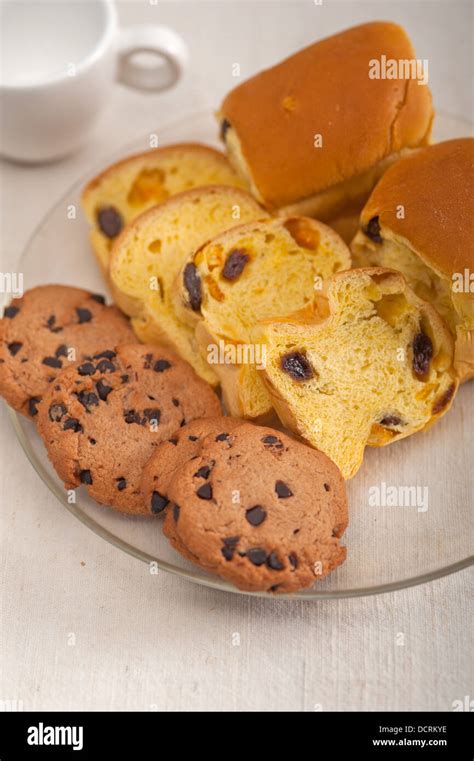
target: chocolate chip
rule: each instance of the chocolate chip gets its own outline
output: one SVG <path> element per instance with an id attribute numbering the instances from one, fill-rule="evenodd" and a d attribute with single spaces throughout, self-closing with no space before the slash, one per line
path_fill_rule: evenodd
<path id="1" fill-rule="evenodd" d="M 208 479 L 210 475 L 212 468 L 209 466 L 203 466 L 198 469 L 198 470 L 194 475 L 194 477 L 199 478 Z"/>
<path id="2" fill-rule="evenodd" d="M 6 318 L 12 319 L 18 314 L 20 310 L 18 307 L 14 306 L 9 306 L 4 309 L 3 317 Z"/>
<path id="3" fill-rule="evenodd" d="M 232 537 L 227 537 L 223 539 L 223 542 L 225 546 L 232 547 L 236 547 L 240 540 L 240 536 L 230 536 Z"/>
<path id="4" fill-rule="evenodd" d="M 124 477 L 120 477 L 116 479 L 116 484 L 117 488 L 119 491 L 123 491 L 127 486 L 127 481 Z"/>
<path id="5" fill-rule="evenodd" d="M 419 379 L 423 379 L 427 374 L 429 370 L 431 360 L 433 356 L 433 348 L 431 340 L 422 330 L 415 337 L 413 341 L 413 370 L 415 374 Z"/>
<path id="6" fill-rule="evenodd" d="M 121 382 L 123 383 L 127 383 L 129 380 L 129 375 L 126 374 L 121 376 Z"/>
<path id="7" fill-rule="evenodd" d="M 89 309 L 81 308 L 76 308 L 76 312 L 78 317 L 79 323 L 80 324 L 87 323 L 91 321 L 92 319 L 92 314 Z"/>
<path id="8" fill-rule="evenodd" d="M 32 417 L 36 416 L 38 412 L 37 407 L 37 406 L 41 401 L 41 397 L 33 397 L 28 400 L 28 412 L 31 417 Z"/>
<path id="9" fill-rule="evenodd" d="M 198 441 L 199 436 L 189 435 L 188 438 L 189 441 Z"/>
<path id="10" fill-rule="evenodd" d="M 249 524 L 253 526 L 258 526 L 262 524 L 265 520 L 267 516 L 266 511 L 259 505 L 254 506 L 256 507 L 251 508 L 246 511 L 246 518 Z"/>
<path id="11" fill-rule="evenodd" d="M 183 418 L 180 423 L 180 427 L 185 427 L 187 423 L 186 419 L 184 418 Z"/>
<path id="12" fill-rule="evenodd" d="M 46 324 L 51 330 L 55 324 L 56 320 L 56 316 L 53 314 L 47 319 Z"/>
<path id="13" fill-rule="evenodd" d="M 221 140 L 225 141 L 227 131 L 231 128 L 231 123 L 225 118 L 221 121 L 220 130 L 220 134 Z"/>
<path id="14" fill-rule="evenodd" d="M 293 496 L 293 493 L 290 489 L 282 480 L 277 480 L 275 486 L 275 491 L 279 498 L 287 498 Z"/>
<path id="15" fill-rule="evenodd" d="M 57 349 L 55 353 L 56 358 L 63 357 L 68 357 L 68 347 L 65 345 L 60 345 Z"/>
<path id="16" fill-rule="evenodd" d="M 47 366 L 60 369 L 61 367 L 62 369 L 62 362 L 59 358 L 53 357 L 47 357 L 42 360 L 42 364 L 43 364 Z"/>
<path id="17" fill-rule="evenodd" d="M 298 567 L 298 559 L 296 554 L 295 553 L 291 553 L 288 557 L 288 559 L 292 567 L 295 569 Z"/>
<path id="18" fill-rule="evenodd" d="M 174 504 L 173 507 L 173 518 L 176 524 L 178 522 L 180 513 L 180 507 L 176 504 Z"/>
<path id="19" fill-rule="evenodd" d="M 199 311 L 202 303 L 202 296 L 201 281 L 196 266 L 190 262 L 184 267 L 183 280 L 184 286 L 188 294 L 190 307 L 194 311 Z"/>
<path id="20" fill-rule="evenodd" d="M 196 491 L 196 495 L 201 499 L 206 500 L 211 500 L 213 495 L 212 486 L 210 483 L 207 483 L 203 485 Z"/>
<path id="21" fill-rule="evenodd" d="M 262 439 L 262 442 L 267 445 L 274 446 L 278 449 L 282 449 L 283 448 L 283 444 L 280 439 L 273 435 L 268 435 Z"/>
<path id="22" fill-rule="evenodd" d="M 232 281 L 238 278 L 241 274 L 249 260 L 249 256 L 244 249 L 234 249 L 229 254 L 226 259 L 222 272 L 222 276 L 227 280 Z"/>
<path id="23" fill-rule="evenodd" d="M 229 433 L 222 433 L 218 435 L 217 434 L 215 441 L 226 441 L 229 437 Z"/>
<path id="24" fill-rule="evenodd" d="M 381 420 L 380 421 L 380 425 L 387 427 L 398 426 L 402 425 L 402 421 L 400 417 L 393 415 L 387 415 Z"/>
<path id="25" fill-rule="evenodd" d="M 92 375 L 96 372 L 96 368 L 95 367 L 92 363 L 88 362 L 86 362 L 78 367 L 78 371 L 79 375 L 84 376 L 88 376 Z"/>
<path id="26" fill-rule="evenodd" d="M 166 360 L 162 359 L 156 361 L 152 369 L 156 372 L 162 372 L 170 368 L 171 367 L 171 363 Z"/>
<path id="27" fill-rule="evenodd" d="M 117 356 L 115 351 L 110 350 L 106 350 L 94 355 L 93 359 L 97 360 L 102 359 L 107 359 L 111 360 L 115 358 Z"/>
<path id="28" fill-rule="evenodd" d="M 14 356 L 20 351 L 23 345 L 21 342 L 13 342 L 9 344 L 8 345 L 8 349 L 11 355 Z"/>
<path id="29" fill-rule="evenodd" d="M 116 238 L 121 231 L 123 226 L 123 220 L 121 215 L 115 207 L 109 206 L 110 207 L 105 207 L 99 210 L 97 214 L 97 219 L 98 225 L 103 234 L 110 239 Z"/>
<path id="30" fill-rule="evenodd" d="M 106 359 L 102 359 L 97 365 L 97 371 L 101 373 L 102 374 L 112 373 L 116 371 L 116 367 L 115 366 L 110 360 Z"/>
<path id="31" fill-rule="evenodd" d="M 153 360 L 153 355 L 152 353 L 148 353 L 144 355 L 144 363 L 143 368 L 146 369 L 150 369 L 152 360 Z"/>
<path id="32" fill-rule="evenodd" d="M 237 545 L 240 540 L 240 536 L 231 536 L 223 539 L 223 547 L 221 550 L 223 557 L 228 561 L 232 561 Z"/>
<path id="33" fill-rule="evenodd" d="M 166 508 L 170 501 L 163 495 L 157 491 L 153 491 L 151 501 L 151 512 L 154 514 L 158 514 L 162 512 Z"/>
<path id="34" fill-rule="evenodd" d="M 283 371 L 287 373 L 296 380 L 307 380 L 313 377 L 314 373 L 310 363 L 304 353 L 295 351 L 296 352 L 291 352 L 281 357 L 281 366 Z"/>
<path id="35" fill-rule="evenodd" d="M 373 241 L 377 243 L 382 243 L 382 238 L 380 232 L 379 216 L 374 216 L 376 217 L 371 218 L 368 223 L 364 230 L 365 235 Z"/>
<path id="36" fill-rule="evenodd" d="M 151 422 L 154 421 L 157 425 L 160 421 L 161 417 L 161 412 L 159 409 L 155 408 L 147 408 L 144 410 L 144 414 L 145 418 Z"/>
<path id="37" fill-rule="evenodd" d="M 178 407 L 180 403 L 178 399 L 174 398 L 173 397 L 172 402 L 175 407 Z"/>
<path id="38" fill-rule="evenodd" d="M 112 387 L 107 385 L 101 378 L 96 384 L 96 389 L 100 400 L 106 402 L 109 394 L 113 391 Z"/>
<path id="39" fill-rule="evenodd" d="M 68 418 L 65 422 L 63 428 L 64 431 L 69 430 L 71 430 L 76 433 L 83 432 L 83 428 L 79 421 L 80 420 L 78 420 L 74 418 Z"/>
<path id="40" fill-rule="evenodd" d="M 139 413 L 134 410 L 129 410 L 124 412 L 124 419 L 127 424 L 141 424 L 141 418 L 139 414 Z"/>
<path id="41" fill-rule="evenodd" d="M 105 297 L 103 295 L 99 294 L 91 294 L 90 298 L 100 304 L 105 305 L 106 301 Z"/>
<path id="42" fill-rule="evenodd" d="M 264 565 L 267 560 L 267 554 L 265 550 L 261 548 L 253 548 L 248 550 L 246 554 L 247 557 L 253 565 L 258 566 Z"/>
<path id="43" fill-rule="evenodd" d="M 455 384 L 451 384 L 444 394 L 436 400 L 433 406 L 432 411 L 433 415 L 439 414 L 450 402 L 454 394 L 455 388 Z"/>
<path id="44" fill-rule="evenodd" d="M 96 439 L 92 438 L 89 437 L 89 443 L 93 446 L 95 446 L 97 443 Z M 82 431 L 82 426 L 81 429 Z"/>
<path id="45" fill-rule="evenodd" d="M 93 483 L 92 475 L 90 470 L 84 470 L 80 471 L 79 476 L 81 483 L 88 485 L 92 485 Z"/>
<path id="46" fill-rule="evenodd" d="M 52 422 L 60 422 L 65 415 L 67 414 L 67 410 L 66 406 L 62 403 L 58 403 L 56 404 L 52 404 L 49 409 L 49 417 Z"/>
<path id="47" fill-rule="evenodd" d="M 168 440 L 172 445 L 177 446 L 178 442 L 178 439 L 174 438 Z"/>
<path id="48" fill-rule="evenodd" d="M 76 394 L 78 400 L 88 413 L 91 407 L 99 405 L 99 398 L 95 393 L 86 391 L 85 390 Z"/>
<path id="49" fill-rule="evenodd" d="M 267 566 L 273 570 L 279 571 L 284 570 L 284 565 L 282 561 L 278 557 L 277 552 L 272 552 L 269 556 L 267 560 Z"/>
<path id="50" fill-rule="evenodd" d="M 330 490 L 330 485 L 328 483 L 324 483 L 324 488 L 328 493 Z"/>

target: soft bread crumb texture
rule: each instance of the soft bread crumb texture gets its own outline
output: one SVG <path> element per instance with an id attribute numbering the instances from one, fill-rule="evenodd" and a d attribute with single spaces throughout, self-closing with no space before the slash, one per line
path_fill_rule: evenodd
<path id="1" fill-rule="evenodd" d="M 356 266 L 392 267 L 402 272 L 417 295 L 433 304 L 446 321 L 456 339 L 455 366 L 461 381 L 474 376 L 474 294 L 470 280 L 474 267 L 474 222 L 473 207 L 474 173 L 474 138 L 462 138 L 432 145 L 401 161 L 389 169 L 375 188 L 362 211 L 359 230 L 351 245 Z"/>
<path id="2" fill-rule="evenodd" d="M 109 167 L 89 183 L 83 191 L 82 203 L 86 217 L 91 227 L 90 238 L 95 253 L 104 272 L 108 273 L 110 256 L 113 240 L 101 231 L 98 221 L 98 215 L 101 210 L 112 207 L 121 217 L 123 226 L 127 225 L 141 213 L 177 194 L 196 187 L 216 184 L 244 188 L 246 182 L 238 176 L 222 153 L 208 146 L 196 143 L 171 145 L 127 158 Z"/>
<path id="3" fill-rule="evenodd" d="M 181 307 L 181 313 L 190 325 L 197 321 L 196 336 L 204 358 L 208 358 L 213 348 L 223 344 L 235 358 L 231 365 L 221 361 L 212 365 L 221 382 L 226 407 L 230 414 L 249 418 L 265 416 L 272 410 L 271 401 L 257 370 L 257 365 L 263 365 L 265 360 L 261 345 L 253 341 L 253 332 L 256 324 L 261 320 L 288 314 L 312 304 L 316 293 L 321 291 L 324 281 L 336 272 L 350 268 L 350 253 L 343 241 L 328 227 L 311 219 L 300 217 L 292 217 L 285 219 L 271 219 L 235 228 L 215 238 L 196 252 L 191 259 L 201 284 L 201 304 L 198 310 L 191 308 L 183 269 L 177 281 L 176 310 Z"/>
<path id="4" fill-rule="evenodd" d="M 283 422 L 332 459 L 346 478 L 353 477 L 362 463 L 365 446 L 382 446 L 423 429 L 449 409 L 458 386 L 452 364 L 453 344 L 450 333 L 436 311 L 412 292 L 402 275 L 390 270 L 375 268 L 355 270 L 334 276 L 327 284 L 326 297 L 319 306 L 319 314 L 312 323 L 295 320 L 268 323 L 261 328 L 267 343 L 267 367 L 263 374 L 276 409 Z M 298 379 L 284 369 L 285 357 L 296 356 L 306 374 Z"/>
<path id="5" fill-rule="evenodd" d="M 180 194 L 143 214 L 128 227 L 117 240 L 113 251 L 110 274 L 117 302 L 122 309 L 132 317 L 132 325 L 140 340 L 153 342 L 160 341 L 172 347 L 191 364 L 199 375 L 210 383 L 216 384 L 216 375 L 201 356 L 196 344 L 194 330 L 182 321 L 173 308 L 172 289 L 176 276 L 190 253 L 219 233 L 237 224 L 268 216 L 247 192 L 220 186 L 210 186 Z"/>

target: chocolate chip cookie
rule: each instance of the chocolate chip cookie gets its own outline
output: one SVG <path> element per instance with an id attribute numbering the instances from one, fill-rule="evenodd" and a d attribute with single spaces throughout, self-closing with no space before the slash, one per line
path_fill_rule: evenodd
<path id="1" fill-rule="evenodd" d="M 174 473 L 179 467 L 198 455 L 203 439 L 213 434 L 217 435 L 223 432 L 230 432 L 244 422 L 236 418 L 224 417 L 204 418 L 195 420 L 174 432 L 170 439 L 160 443 L 145 466 L 141 481 L 141 490 L 146 504 L 152 514 L 161 514 L 168 504 L 168 489 Z"/>
<path id="2" fill-rule="evenodd" d="M 131 344 L 100 352 L 85 361 L 63 371 L 51 385 L 38 408 L 38 427 L 53 465 L 68 489 L 84 484 L 92 498 L 102 504 L 109 505 L 123 512 L 151 515 L 140 492 L 140 479 L 143 467 L 161 441 L 169 439 L 179 427 L 196 418 L 217 415 L 220 410 L 219 400 L 210 387 L 196 375 L 190 366 L 167 349 L 155 346 Z"/>
<path id="3" fill-rule="evenodd" d="M 26 292 L 22 298 L 14 299 L 6 309 L 0 323 L 0 393 L 12 408 L 31 418 L 35 418 L 40 401 L 61 370 L 74 362 L 93 355 L 103 349 L 123 343 L 130 343 L 136 340 L 127 320 L 115 306 L 106 306 L 104 297 L 68 286 L 52 285 L 38 287 Z"/>
<path id="4" fill-rule="evenodd" d="M 304 445 L 273 429 L 243 424 L 232 431 L 225 430 L 204 439 L 198 455 L 176 470 L 168 489 L 169 507 L 166 512 L 164 531 L 174 547 L 190 560 L 228 580 L 244 591 L 292 592 L 310 586 L 344 561 L 347 552 L 339 540 L 348 524 L 347 501 L 343 479 L 337 467 L 323 454 Z"/>

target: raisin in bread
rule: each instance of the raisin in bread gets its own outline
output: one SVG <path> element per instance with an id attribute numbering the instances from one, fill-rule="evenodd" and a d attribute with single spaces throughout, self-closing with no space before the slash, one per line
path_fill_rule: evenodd
<path id="1" fill-rule="evenodd" d="M 91 228 L 90 235 L 92 246 L 104 274 L 108 274 L 110 255 L 113 242 L 123 228 L 142 212 L 176 194 L 198 186 L 218 184 L 244 188 L 245 184 L 236 174 L 222 153 L 206 145 L 184 143 L 168 146 L 129 157 L 110 166 L 89 182 L 83 192 L 82 199 L 83 208 Z"/>
<path id="2" fill-rule="evenodd" d="M 388 170 L 373 192 L 362 212 L 359 231 L 352 244 L 353 254 L 358 266 L 373 266 L 392 267 L 402 272 L 417 295 L 433 304 L 449 325 L 455 337 L 455 366 L 461 380 L 466 380 L 474 375 L 474 291 L 472 281 L 474 266 L 474 222 L 473 207 L 474 185 L 474 138 L 463 138 L 433 145 L 399 162 Z"/>
<path id="3" fill-rule="evenodd" d="M 132 319 L 132 326 L 140 340 L 147 343 L 164 343 L 170 346 L 193 366 L 197 373 L 207 381 L 216 384 L 216 375 L 198 351 L 193 328 L 183 322 L 175 313 L 172 300 L 172 285 L 186 258 L 207 240 L 235 225 L 268 216 L 251 196 L 243 190 L 222 186 L 208 186 L 179 194 L 142 214 L 122 232 L 113 247 L 110 272 L 115 301 Z"/>
<path id="4" fill-rule="evenodd" d="M 225 404 L 230 415 L 249 418 L 265 417 L 272 409 L 272 402 L 256 369 L 266 362 L 260 344 L 252 343 L 252 330 L 257 322 L 267 318 L 289 314 L 312 303 L 316 292 L 321 290 L 323 281 L 336 272 L 350 267 L 350 254 L 348 248 L 335 232 L 323 224 L 305 217 L 291 217 L 254 222 L 225 232 L 203 246 L 188 260 L 176 282 L 175 293 L 175 310 L 190 325 L 196 324 L 196 337 L 204 357 L 212 366 L 221 382 Z"/>
<path id="5" fill-rule="evenodd" d="M 459 384 L 453 366 L 453 340 L 447 326 L 434 308 L 416 296 L 400 273 L 382 268 L 353 270 L 335 275 L 327 284 L 325 296 L 318 298 L 312 320 L 307 315 L 261 325 L 258 333 L 267 346 L 267 364 L 263 376 L 282 422 L 315 447 L 324 452 L 338 465 L 345 478 L 351 478 L 361 465 L 365 446 L 382 446 L 426 428 L 449 409 Z"/>

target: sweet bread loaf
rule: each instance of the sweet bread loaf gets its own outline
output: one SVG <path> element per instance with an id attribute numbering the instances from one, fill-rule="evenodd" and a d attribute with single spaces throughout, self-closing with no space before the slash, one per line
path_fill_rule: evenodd
<path id="1" fill-rule="evenodd" d="M 268 322 L 260 327 L 260 337 L 267 343 L 267 363 L 263 375 L 275 407 L 283 423 L 303 437 L 308 443 L 327 454 L 339 467 L 345 478 L 351 478 L 361 465 L 365 446 L 383 446 L 427 427 L 448 410 L 456 393 L 458 382 L 453 367 L 453 340 L 450 332 L 434 307 L 418 298 L 400 273 L 383 268 L 354 269 L 337 274 L 327 282 L 325 296 L 316 300 L 316 310 L 311 321 L 303 316 Z"/>
<path id="2" fill-rule="evenodd" d="M 350 267 L 350 254 L 348 248 L 335 232 L 325 225 L 309 218 L 290 217 L 268 219 L 237 227 L 223 233 L 204 245 L 188 260 L 176 282 L 175 311 L 190 325 L 196 325 L 196 338 L 203 354 L 219 378 L 227 411 L 236 417 L 259 418 L 267 415 L 272 409 L 271 401 L 256 368 L 265 364 L 265 357 L 260 345 L 252 342 L 252 330 L 259 320 L 292 313 L 312 303 L 324 280 L 336 272 Z M 194 287 L 189 290 L 190 281 Z"/>
<path id="3" fill-rule="evenodd" d="M 198 186 L 217 184 L 243 188 L 245 183 L 239 178 L 222 153 L 206 145 L 183 143 L 164 147 L 128 157 L 110 166 L 89 182 L 82 194 L 82 202 L 85 214 L 91 227 L 90 237 L 93 249 L 104 274 L 108 275 L 110 253 L 113 242 L 123 228 L 142 212 L 176 194 Z"/>
<path id="4" fill-rule="evenodd" d="M 474 285 L 472 281 L 474 269 L 474 138 L 463 138 L 436 144 L 402 160 L 388 170 L 374 190 L 361 214 L 360 229 L 351 245 L 357 266 L 373 266 L 392 267 L 402 272 L 417 295 L 433 304 L 448 324 L 455 338 L 455 367 L 462 381 L 474 375 Z"/>
<path id="5" fill-rule="evenodd" d="M 207 186 L 179 194 L 142 214 L 121 233 L 112 250 L 110 274 L 115 300 L 122 309 L 132 317 L 132 325 L 139 339 L 146 343 L 164 343 L 175 349 L 180 356 L 188 361 L 202 378 L 215 385 L 217 381 L 215 373 L 201 356 L 196 345 L 194 329 L 184 323 L 175 313 L 172 300 L 172 287 L 176 277 L 187 257 L 207 240 L 233 226 L 268 216 L 251 196 L 243 190 L 222 186 Z"/>
<path id="6" fill-rule="evenodd" d="M 428 86 L 420 80 L 408 78 L 411 72 L 401 70 L 397 79 L 371 77 L 371 66 L 383 59 L 415 63 L 415 52 L 408 36 L 400 26 L 387 22 L 374 22 L 357 26 L 318 42 L 298 52 L 277 65 L 260 73 L 232 90 L 223 101 L 219 114 L 221 131 L 231 162 L 248 183 L 255 197 L 270 210 L 282 209 L 282 213 L 307 215 L 326 221 L 360 211 L 372 188 L 387 166 L 406 152 L 428 143 L 433 119 L 432 99 Z"/>

